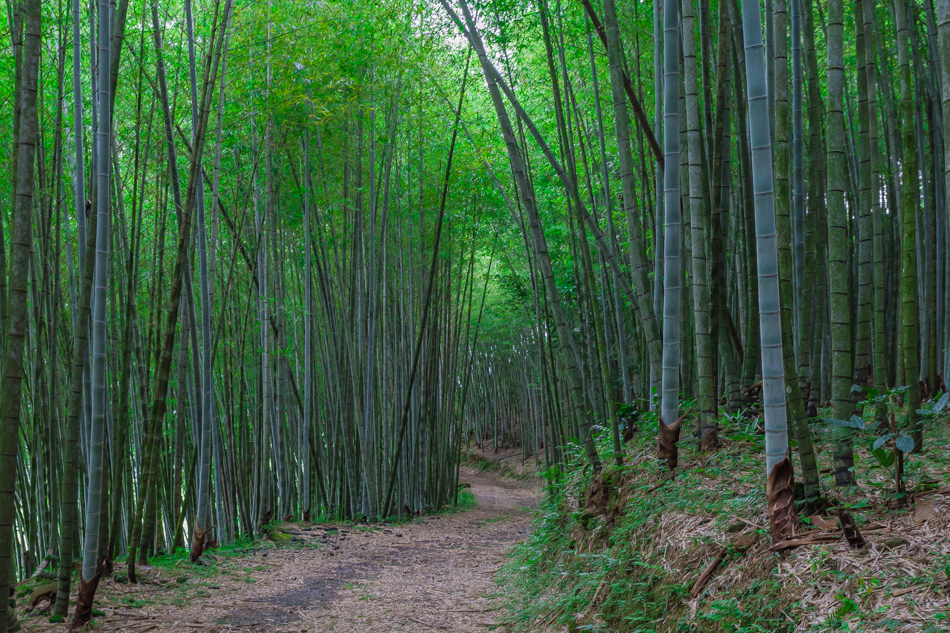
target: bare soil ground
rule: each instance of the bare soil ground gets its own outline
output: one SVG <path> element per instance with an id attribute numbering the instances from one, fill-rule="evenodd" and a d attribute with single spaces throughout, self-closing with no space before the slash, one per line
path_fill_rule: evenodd
<path id="1" fill-rule="evenodd" d="M 156 632 L 335 632 L 448 631 L 468 633 L 491 631 L 502 616 L 495 601 L 499 589 L 492 579 L 510 548 L 527 535 L 538 496 L 536 483 L 505 479 L 497 474 L 463 468 L 461 481 L 470 484 L 478 505 L 468 511 L 425 517 L 407 524 L 370 526 L 330 525 L 286 526 L 293 539 L 276 546 L 261 546 L 239 556 L 218 558 L 206 571 L 187 563 L 145 570 L 145 582 L 134 586 L 107 579 L 100 586 L 96 607 L 105 614 L 97 617 L 95 631 Z M 64 625 L 49 624 L 45 618 L 30 618 L 23 622 L 26 631 L 61 630 Z"/>

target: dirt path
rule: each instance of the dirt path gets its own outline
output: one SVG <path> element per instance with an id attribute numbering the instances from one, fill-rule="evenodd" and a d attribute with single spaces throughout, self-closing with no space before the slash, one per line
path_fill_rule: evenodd
<path id="1" fill-rule="evenodd" d="M 531 508 L 537 508 L 537 489 L 530 485 L 463 468 L 461 480 L 470 485 L 479 503 L 474 509 L 376 529 L 348 526 L 332 529 L 322 525 L 296 531 L 293 542 L 277 548 L 260 548 L 245 556 L 221 559 L 215 569 L 205 574 L 189 575 L 194 567 L 185 565 L 155 574 L 153 584 L 121 585 L 110 579 L 104 583 L 99 607 L 105 614 L 96 630 L 141 633 L 162 631 L 322 632 L 452 631 L 457 633 L 484 632 L 499 621 L 499 612 L 493 608 L 492 597 L 499 591 L 492 578 L 511 546 L 524 538 L 530 528 Z M 30 619 L 27 630 L 49 630 L 44 620 Z"/>

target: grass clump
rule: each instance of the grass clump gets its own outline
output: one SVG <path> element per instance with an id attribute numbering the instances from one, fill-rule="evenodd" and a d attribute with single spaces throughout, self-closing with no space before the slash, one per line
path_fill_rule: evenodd
<path id="1" fill-rule="evenodd" d="M 477 500 L 475 495 L 469 486 L 460 485 L 456 505 L 449 508 L 460 511 L 472 509 L 477 506 Z"/>

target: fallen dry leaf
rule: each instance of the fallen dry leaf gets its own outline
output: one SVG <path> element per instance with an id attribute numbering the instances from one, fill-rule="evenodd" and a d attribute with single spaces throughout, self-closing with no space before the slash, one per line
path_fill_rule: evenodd
<path id="1" fill-rule="evenodd" d="M 914 505 L 914 521 L 916 525 L 920 525 L 931 519 L 936 517 L 937 513 L 933 502 L 926 500 L 917 500 Z"/>
<path id="2" fill-rule="evenodd" d="M 821 530 L 822 531 L 835 531 L 838 529 L 838 525 L 834 522 L 828 520 L 818 515 L 814 515 L 809 518 L 812 525 Z"/>

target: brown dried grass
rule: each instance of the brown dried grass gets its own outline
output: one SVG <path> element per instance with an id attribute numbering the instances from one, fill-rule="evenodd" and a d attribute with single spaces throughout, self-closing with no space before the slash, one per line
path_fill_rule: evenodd
<path id="1" fill-rule="evenodd" d="M 779 580 L 781 612 L 788 621 L 788 630 L 802 633 L 822 630 L 879 631 L 950 631 L 950 620 L 940 630 L 940 618 L 950 618 L 950 489 L 946 463 L 941 456 L 948 448 L 947 429 L 935 428 L 927 433 L 931 453 L 909 457 L 915 466 L 914 481 L 945 487 L 908 496 L 898 505 L 888 487 L 894 485 L 886 471 L 869 465 L 875 462 L 860 442 L 855 448 L 859 462 L 859 487 L 848 491 L 832 488 L 830 477 L 823 477 L 822 487 L 833 506 L 850 507 L 867 545 L 855 550 L 840 536 L 835 542 L 802 546 L 776 553 L 769 538 L 760 539 L 742 556 L 726 556 L 700 594 L 671 609 L 668 622 L 659 623 L 659 631 L 672 630 L 709 609 L 709 605 L 770 579 Z M 764 499 L 764 472 L 761 487 L 749 485 L 750 476 L 739 477 L 736 472 L 713 476 L 691 472 L 700 460 L 687 453 L 676 479 L 664 480 L 655 470 L 636 466 L 657 458 L 651 448 L 634 445 L 625 456 L 635 467 L 626 471 L 619 492 L 621 508 L 636 501 L 637 496 L 667 486 L 697 485 L 712 497 L 727 491 L 733 497 L 755 498 L 730 517 L 699 506 L 693 511 L 668 507 L 659 512 L 653 525 L 644 525 L 629 536 L 630 546 L 644 559 L 662 567 L 670 583 L 692 582 L 740 536 L 768 530 L 769 520 Z M 601 509 L 600 520 L 572 529 L 577 554 L 602 552 L 617 519 Z M 739 469 L 752 462 L 755 446 L 747 442 L 731 442 L 724 438 L 722 450 L 702 460 L 723 461 L 730 454 L 742 454 L 746 459 L 735 462 Z M 825 515 L 812 521 L 813 526 L 840 535 L 836 516 Z M 597 604 L 592 604 L 577 622 L 602 623 Z M 565 501 L 569 510 L 585 510 L 583 492 L 577 491 Z M 818 456 L 823 471 L 831 464 L 831 450 L 826 450 Z M 604 602 L 604 592 L 597 591 L 591 603 Z M 799 533 L 812 529 L 802 523 Z"/>

